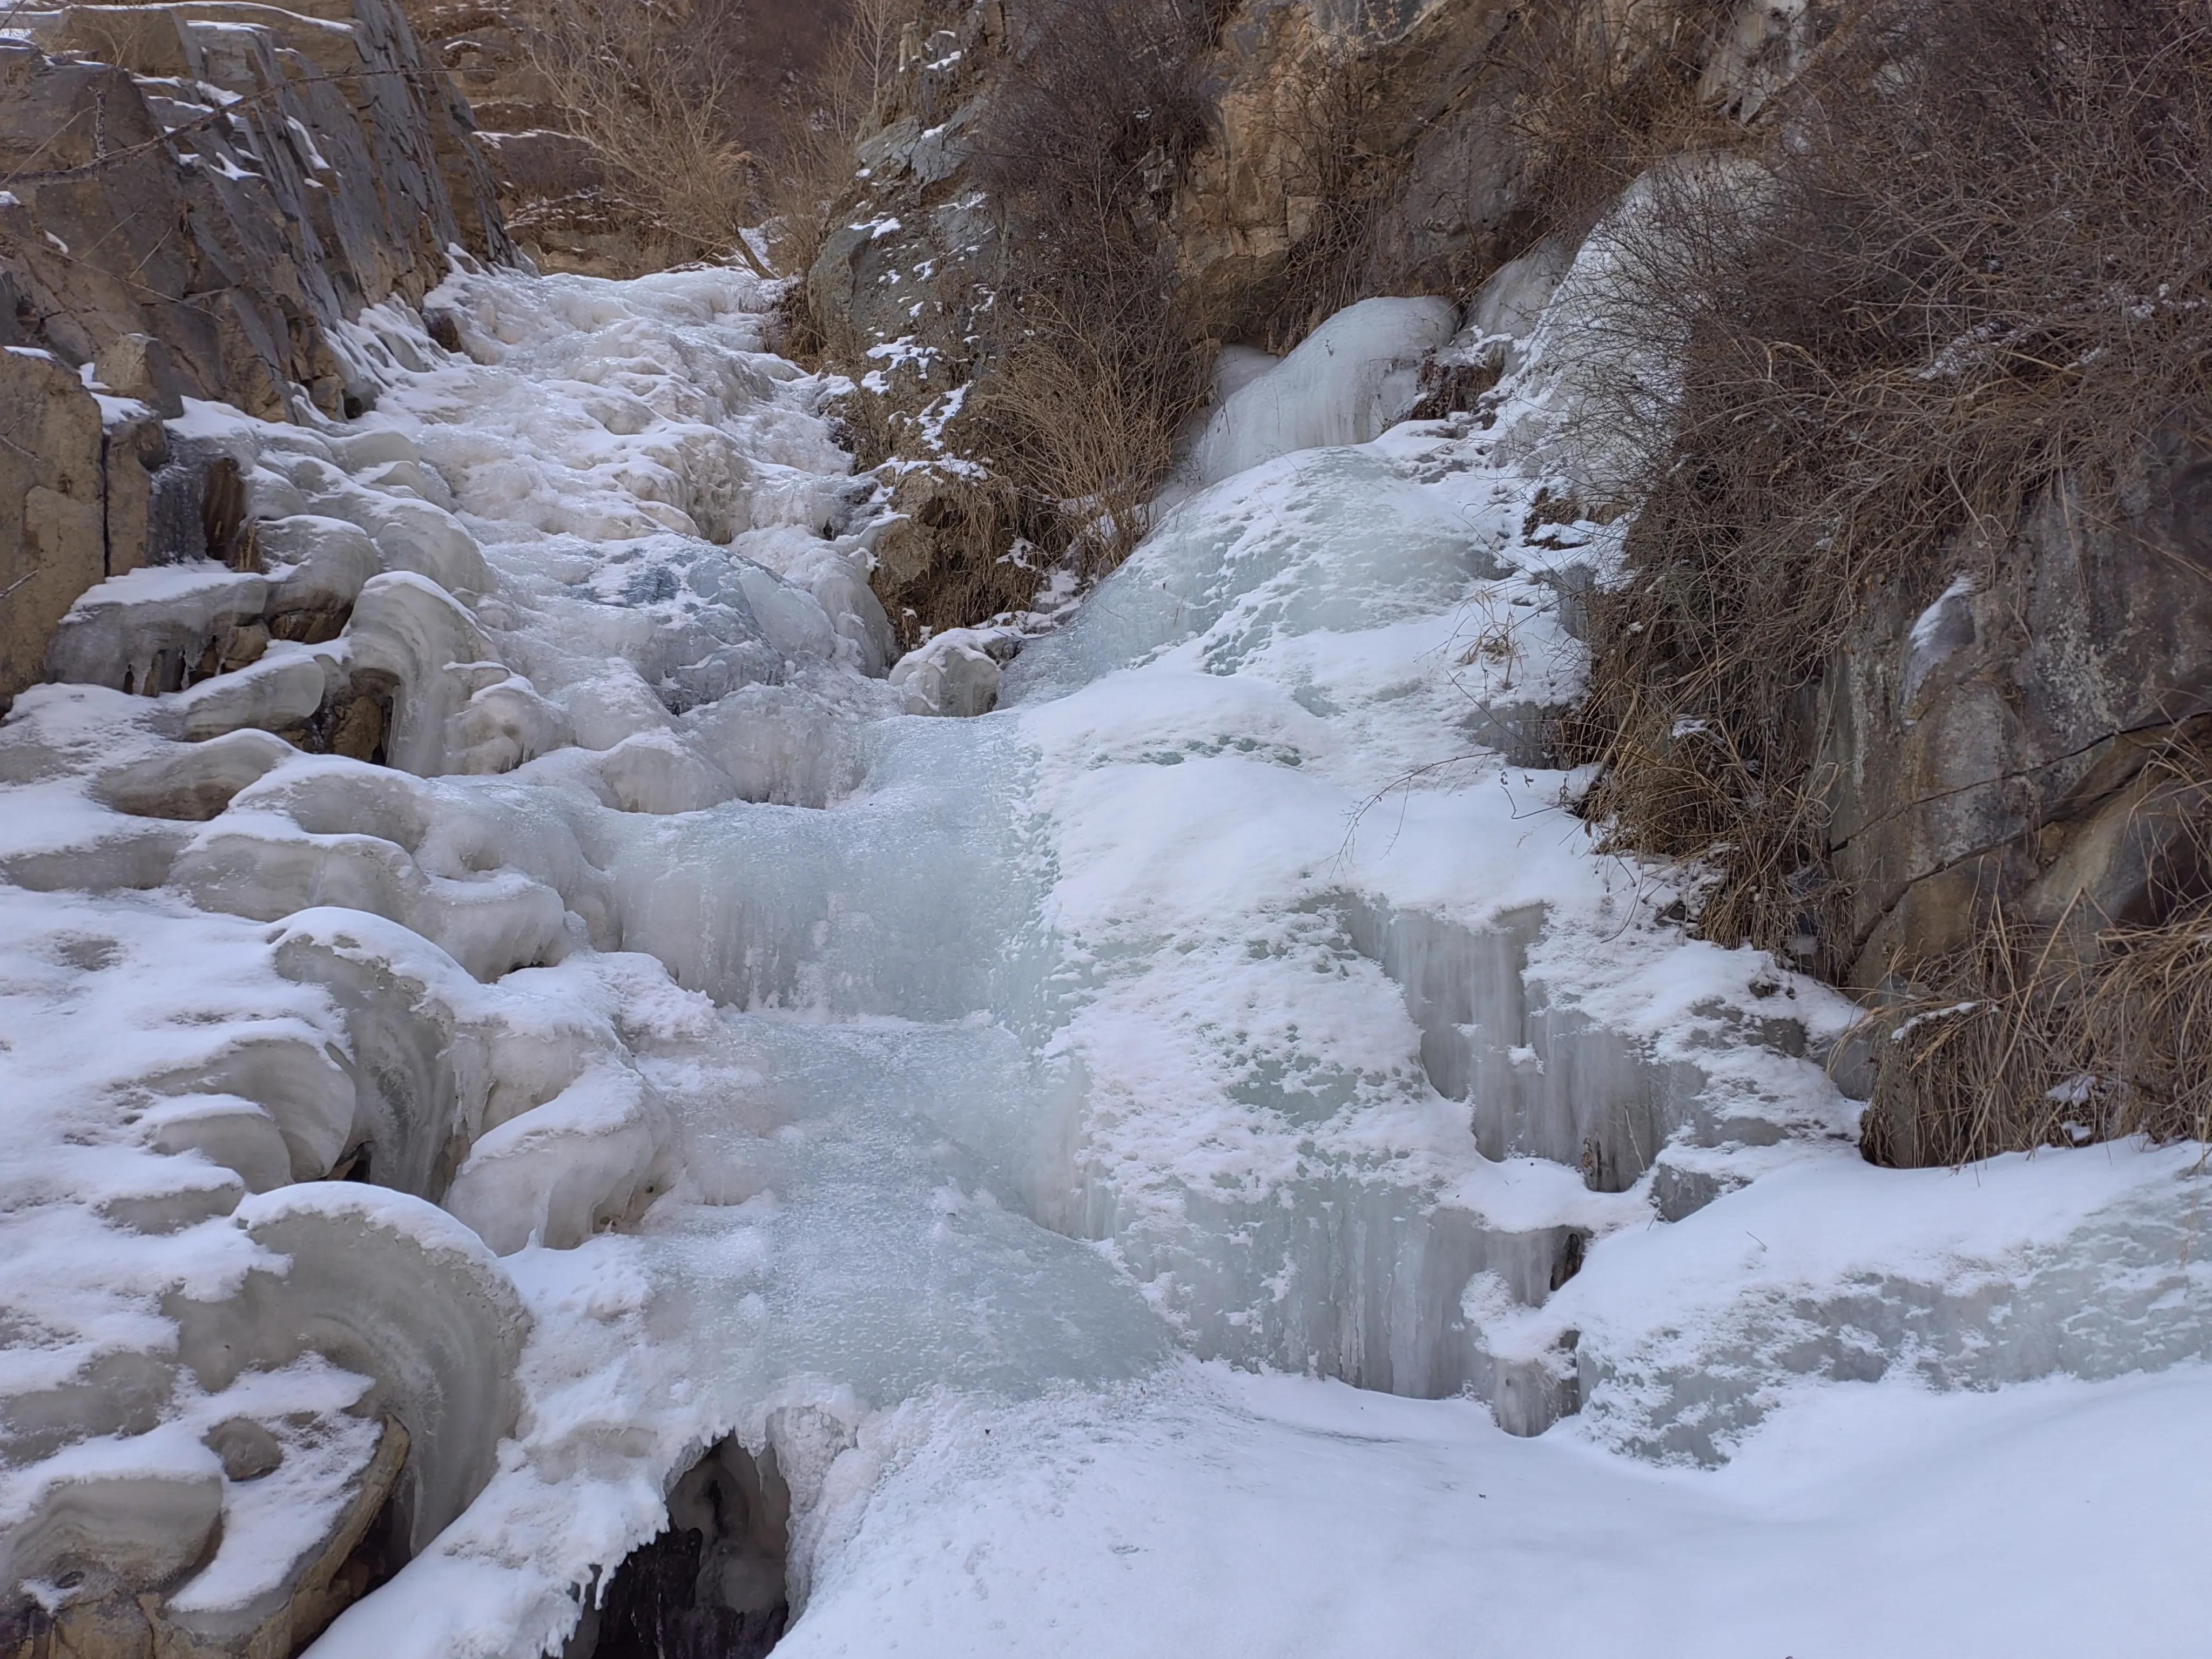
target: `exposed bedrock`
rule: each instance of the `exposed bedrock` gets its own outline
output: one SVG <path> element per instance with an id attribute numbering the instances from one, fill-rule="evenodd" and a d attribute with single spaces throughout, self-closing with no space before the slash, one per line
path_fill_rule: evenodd
<path id="1" fill-rule="evenodd" d="M 374 401 L 375 380 L 342 325 L 389 298 L 416 302 L 445 276 L 452 248 L 497 262 L 512 256 L 462 100 L 420 50 L 390 0 L 321 0 L 292 9 L 203 0 L 188 5 L 63 6 L 20 14 L 15 26 L 31 38 L 0 43 L 0 161 L 9 178 L 0 234 L 0 419 L 11 436 L 0 461 L 0 587 L 15 594 L 0 618 L 0 701 L 38 678 L 46 640 L 78 592 L 145 565 L 238 555 L 238 478 L 216 454 L 161 428 L 186 397 L 220 400 L 279 422 L 303 406 L 337 415 Z M 161 670 L 168 678 L 193 665 L 179 658 Z"/>
<path id="2" fill-rule="evenodd" d="M 2069 480 L 2046 488 L 2008 546 L 1954 545 L 1949 563 L 1875 607 L 1828 668 L 1810 722 L 1830 811 L 1832 857 L 1854 895 L 1845 957 L 1854 984 L 1876 986 L 1898 957 L 1923 957 L 1962 945 L 1990 896 L 2004 894 L 2021 921 L 2083 929 L 2163 922 L 2162 905 L 2203 880 L 2186 814 L 2192 797 L 2155 763 L 2203 738 L 2212 708 L 2212 551 L 2206 510 L 2212 455 L 2172 430 L 2157 435 L 2140 476 L 2127 482 L 2116 514 L 2093 507 Z"/>

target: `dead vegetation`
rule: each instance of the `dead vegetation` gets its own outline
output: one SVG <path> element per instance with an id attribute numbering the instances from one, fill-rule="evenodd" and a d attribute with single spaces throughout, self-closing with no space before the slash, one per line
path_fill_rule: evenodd
<path id="1" fill-rule="evenodd" d="M 1877 12 L 1812 82 L 1792 137 L 1761 178 L 1687 167 L 1656 183 L 1649 215 L 1623 240 L 1622 297 L 1602 326 L 1658 331 L 1629 346 L 1684 346 L 1681 392 L 1663 441 L 1639 388 L 1603 408 L 1601 422 L 1643 421 L 1661 464 L 1647 481 L 1629 546 L 1630 580 L 1595 605 L 1597 681 L 1582 741 L 1610 767 L 1601 806 L 1655 851 L 1720 857 L 1726 873 L 1707 920 L 1715 937 L 1784 947 L 1796 926 L 1786 886 L 1819 835 L 1807 811 L 1782 799 L 1805 793 L 1809 757 L 1791 750 L 1791 694 L 1814 680 L 1869 594 L 1888 582 L 1941 586 L 1956 556 L 1995 557 L 2033 494 L 2062 476 L 2112 485 L 2143 434 L 2212 392 L 2212 235 L 2197 209 L 2212 149 L 2212 27 L 2152 0 L 2075 0 L 2038 8 L 2039 31 L 1960 0 L 1940 4 Z"/>
<path id="2" fill-rule="evenodd" d="M 2212 902 L 2195 884 L 2159 923 L 2107 925 L 2088 930 L 2030 926 L 1995 900 L 1966 948 L 1936 960 L 1899 964 L 1911 992 L 1870 1012 L 1860 1028 L 1873 1056 L 1875 1085 L 1862 1135 L 1865 1154 L 1878 1164 L 1953 1165 L 2009 1151 L 2077 1145 L 2140 1133 L 2158 1139 L 2212 1139 Z M 2200 826 L 2212 804 L 2203 755 L 2189 756 L 2191 807 Z"/>
<path id="3" fill-rule="evenodd" d="M 1592 691 L 1568 731 L 1571 752 L 1604 768 L 1586 805 L 1625 847 L 1705 862 L 1714 878 L 1700 922 L 1709 938 L 1782 950 L 1833 972 L 1856 946 L 1838 935 L 1808 703 L 1826 663 L 1877 595 L 1924 601 L 1952 577 L 2002 557 L 2028 504 L 2057 488 L 2106 526 L 2146 437 L 2212 404 L 2212 225 L 2202 210 L 2212 163 L 2212 9 L 2169 0 L 2047 0 L 2032 8 L 1993 8 L 1968 0 L 1878 0 L 1858 9 L 1803 78 L 1759 165 L 1691 161 L 1662 171 L 1622 238 L 1610 348 L 1680 362 L 1678 397 L 1625 382 L 1591 418 L 1660 459 L 1639 483 L 1625 582 L 1592 599 Z M 1938 1163 L 2073 1135 L 2073 1131 L 2191 1133 L 2203 1125 L 2204 915 L 2183 907 L 2155 927 L 2101 927 L 2086 954 L 1992 908 L 1975 945 L 1948 961 L 1897 965 L 1915 994 L 1885 1013 L 1879 1155 Z M 2075 1078 L 2111 1109 L 2101 1116 L 2062 1099 Z"/>
<path id="4" fill-rule="evenodd" d="M 819 253 L 835 202 L 852 179 L 855 147 L 875 120 L 884 89 L 901 66 L 901 52 L 921 14 L 923 0 L 848 0 L 844 15 L 831 30 L 823 50 L 782 106 L 773 138 L 760 149 L 756 170 L 757 193 L 773 238 L 775 266 L 785 276 L 804 276 Z"/>
<path id="5" fill-rule="evenodd" d="M 1386 148 L 1375 141 L 1386 95 L 1351 44 L 1316 45 L 1289 69 L 1291 92 L 1277 138 L 1292 161 L 1286 190 L 1291 242 L 1281 271 L 1250 304 L 1250 333 L 1275 355 L 1285 354 L 1334 313 L 1371 293 L 1408 291 L 1376 269 L 1376 234 L 1411 158 L 1402 148 Z"/>
<path id="6" fill-rule="evenodd" d="M 1008 248 L 1001 286 L 969 294 L 972 271 L 939 274 L 930 313 L 916 326 L 928 357 L 872 374 L 843 407 L 848 434 L 865 466 L 896 456 L 908 467 L 900 494 L 938 550 L 922 577 L 878 587 L 889 611 L 915 634 L 1026 607 L 1048 567 L 1095 577 L 1116 566 L 1144 535 L 1147 504 L 1172 463 L 1175 437 L 1206 393 L 1211 348 L 1170 301 L 1171 258 L 1161 218 L 1189 153 L 1203 136 L 1205 109 L 1197 72 L 1220 9 L 1202 0 L 1050 0 L 1019 13 L 985 116 L 973 136 L 972 180 L 994 205 Z M 854 361 L 832 319 L 798 319 L 837 360 Z M 944 366 L 973 387 L 957 404 Z"/>
<path id="7" fill-rule="evenodd" d="M 738 137 L 737 43 L 715 38 L 727 30 L 730 9 L 712 0 L 535 0 L 526 40 L 531 64 L 570 133 L 588 151 L 604 179 L 604 210 L 635 237 L 639 270 L 738 255 L 764 276 L 767 269 L 740 234 L 752 221 L 751 155 Z M 532 229 L 526 213 L 516 229 L 526 235 Z"/>
<path id="8" fill-rule="evenodd" d="M 865 22 L 894 9 L 891 0 L 402 0 L 418 35 L 435 51 L 478 111 L 510 228 L 552 266 L 629 275 L 680 263 L 734 258 L 766 264 L 738 234 L 781 209 L 811 156 L 793 140 L 820 125 L 825 112 L 816 100 L 848 85 L 851 49 Z"/>
<path id="9" fill-rule="evenodd" d="M 1498 61 L 1516 90 L 1509 126 L 1529 163 L 1517 240 L 1525 245 L 1553 234 L 1577 242 L 1630 185 L 1659 161 L 1740 141 L 1742 129 L 1705 93 L 1704 73 L 1742 9 L 1730 0 L 1632 0 L 1625 7 L 1603 0 L 1543 0 L 1516 11 L 1498 49 Z"/>
<path id="10" fill-rule="evenodd" d="M 1189 155 L 1204 136 L 1206 112 L 1198 70 L 1221 9 L 1202 0 L 1060 0 L 1038 9 L 1019 39 L 980 143 L 979 183 L 1003 205 L 1009 234 L 1023 249 L 1012 290 L 998 297 L 1006 316 L 995 368 L 973 410 L 975 439 L 1017 501 L 1015 530 L 1091 575 L 1117 565 L 1144 534 L 1144 505 L 1169 469 L 1176 433 L 1205 397 L 1210 355 L 1172 302 L 1170 257 L 1161 234 L 1161 214 Z"/>

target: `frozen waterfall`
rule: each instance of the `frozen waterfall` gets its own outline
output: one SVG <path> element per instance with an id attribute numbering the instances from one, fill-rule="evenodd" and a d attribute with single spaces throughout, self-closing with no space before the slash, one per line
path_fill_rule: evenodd
<path id="1" fill-rule="evenodd" d="M 753 1529 L 710 1559 L 732 1619 L 790 1614 L 779 1654 L 2138 1654 L 2195 1652 L 2212 1605 L 2196 1568 L 2212 1316 L 2197 1149 L 2111 1146 L 1945 1173 L 1873 1170 L 1823 1059 L 1853 1011 L 1765 957 L 1686 937 L 1675 873 L 1601 854 L 1545 744 L 1580 680 L 1574 598 L 1615 556 L 1619 530 L 1534 511 L 1563 349 L 1539 324 L 1483 408 L 1382 432 L 1392 390 L 1451 330 L 1437 301 L 1365 307 L 1328 335 L 1344 356 L 1268 369 L 1218 416 L 1195 489 L 1061 627 L 1024 639 L 988 714 L 941 718 L 949 654 L 906 672 L 866 577 L 883 499 L 834 443 L 822 384 L 765 349 L 772 289 L 720 269 L 611 283 L 461 271 L 435 295 L 467 352 L 434 346 L 411 313 L 372 311 L 349 342 L 380 403 L 355 422 L 281 427 L 193 404 L 176 431 L 238 461 L 257 525 L 255 567 L 166 566 L 95 587 L 0 732 L 1 1208 L 0 1513 L 9 1574 L 50 1623 L 128 1604 L 180 1652 L 313 1633 L 318 1659 L 590 1654 L 610 1577 L 670 1519 L 744 1495 Z M 2069 1566 L 2113 1587 L 2059 1595 L 2036 1563 L 2059 1533 L 2101 1541 Z M 380 1585 L 351 1605 L 329 1588 L 374 1533 Z"/>

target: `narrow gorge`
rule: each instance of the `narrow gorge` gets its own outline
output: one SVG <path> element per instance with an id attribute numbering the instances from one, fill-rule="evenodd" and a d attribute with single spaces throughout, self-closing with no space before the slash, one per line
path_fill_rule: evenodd
<path id="1" fill-rule="evenodd" d="M 653 6 L 172 1 L 0 9 L 0 1652 L 13 1659 L 803 1659 L 813 1655 L 2192 1656 L 2212 1614 L 2195 1558 L 2212 1457 L 2212 1265 L 2201 1237 L 2212 1059 L 2212 862 L 2202 831 L 2212 672 L 2200 216 L 2111 184 L 2138 173 L 2201 203 L 2212 154 L 2212 15 L 2122 0 L 2037 9 L 2014 81 L 1961 0 L 863 0 L 802 16 L 771 4 Z M 1929 334 L 1951 269 L 1856 198 L 1967 132 L 1995 207 L 1940 179 L 1975 282 L 2048 251 L 2049 318 Z M 744 120 L 627 152 L 688 55 L 677 105 Z M 691 211 L 708 157 L 753 181 L 719 220 Z M 2050 165 L 2045 105 L 2119 159 Z M 1856 381 L 1836 338 L 1889 329 Z"/>

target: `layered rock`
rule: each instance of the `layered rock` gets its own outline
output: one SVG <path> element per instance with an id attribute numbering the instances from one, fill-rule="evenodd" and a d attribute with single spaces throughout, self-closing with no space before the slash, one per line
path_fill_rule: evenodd
<path id="1" fill-rule="evenodd" d="M 0 203 L 0 391 L 8 431 L 6 499 L 22 505 L 0 524 L 0 700 L 36 679 L 46 637 L 70 602 L 92 583 L 148 565 L 228 553 L 243 508 L 220 457 L 161 428 L 187 397 L 225 402 L 265 419 L 360 411 L 374 392 L 349 325 L 365 308 L 395 299 L 414 305 L 445 276 L 456 253 L 499 262 L 512 255 L 464 101 L 421 51 L 390 0 L 319 0 L 294 10 L 219 0 L 164 6 L 77 6 L 15 15 L 22 37 L 0 44 L 0 163 L 9 180 Z"/>
<path id="2" fill-rule="evenodd" d="M 1832 859 L 1851 897 L 1849 981 L 1873 989 L 1897 961 L 1924 960 L 1966 945 L 1993 898 L 2002 897 L 2025 924 L 2073 931 L 2077 949 L 2106 925 L 2157 926 L 2203 879 L 2188 822 L 2197 799 L 2161 762 L 2202 743 L 2212 707 L 2212 556 L 2202 499 L 2207 470 L 2201 443 L 2169 433 L 2114 514 L 2098 513 L 2064 480 L 2041 493 L 2003 547 L 1955 546 L 1952 565 L 1872 605 L 1825 673 L 1814 720 L 1820 750 L 1814 778 L 1827 799 Z"/>

